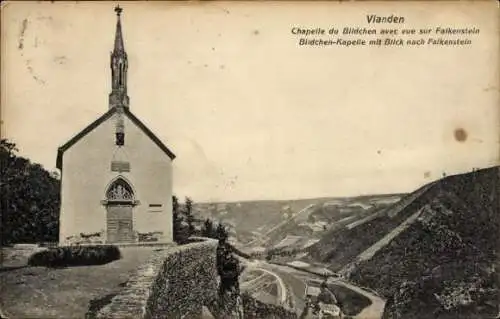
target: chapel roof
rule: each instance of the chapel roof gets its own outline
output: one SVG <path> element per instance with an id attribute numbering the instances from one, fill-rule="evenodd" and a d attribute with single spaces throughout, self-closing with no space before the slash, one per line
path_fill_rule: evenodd
<path id="1" fill-rule="evenodd" d="M 93 122 L 86 127 L 58 149 L 56 164 L 57 168 L 62 170 L 62 160 L 64 152 L 70 148 L 89 133 L 116 113 L 117 109 L 116 108 L 112 108 L 98 118 Z M 146 134 L 172 161 L 176 156 L 156 135 L 127 108 L 123 108 L 123 114 L 126 116 Z"/>

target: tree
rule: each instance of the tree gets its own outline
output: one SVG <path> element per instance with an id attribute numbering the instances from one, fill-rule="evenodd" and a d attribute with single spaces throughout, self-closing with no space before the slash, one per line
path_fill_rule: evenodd
<path id="1" fill-rule="evenodd" d="M 59 224 L 60 182 L 53 174 L 45 170 L 41 165 L 32 163 L 27 159 L 17 155 L 18 150 L 15 143 L 2 139 L 0 143 L 0 166 L 1 170 L 0 183 L 0 207 L 2 231 L 1 236 L 1 244 L 7 244 L 24 242 L 28 243 L 49 241 L 53 242 L 58 240 Z"/>
<path id="2" fill-rule="evenodd" d="M 2 175 L 0 176 L 4 177 L 8 177 L 5 174 L 15 160 L 16 157 L 15 154 L 18 150 L 16 147 L 15 143 L 11 143 L 6 139 L 1 139 L 0 142 L 0 166 Z"/>
<path id="3" fill-rule="evenodd" d="M 188 227 L 188 231 L 189 235 L 193 235 L 195 231 L 194 221 L 193 210 L 193 202 L 191 198 L 187 197 L 185 198 L 184 213 Z"/>
<path id="4" fill-rule="evenodd" d="M 208 218 L 207 218 L 204 223 L 204 225 L 202 229 L 202 236 L 210 238 L 213 238 L 215 234 L 213 222 Z"/>
<path id="5" fill-rule="evenodd" d="M 179 212 L 179 205 L 178 198 L 174 195 L 172 196 L 173 212 L 174 214 L 178 214 Z"/>
<path id="6" fill-rule="evenodd" d="M 182 234 L 182 218 L 180 215 L 178 198 L 174 195 L 173 197 L 172 195 L 172 199 L 173 209 L 172 207 L 173 213 L 173 238 L 175 242 L 179 242 L 181 240 Z"/>

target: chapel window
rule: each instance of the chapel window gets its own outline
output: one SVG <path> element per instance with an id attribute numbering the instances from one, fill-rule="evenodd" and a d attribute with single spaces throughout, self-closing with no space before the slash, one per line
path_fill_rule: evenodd
<path id="1" fill-rule="evenodd" d="M 112 184 L 109 188 L 106 194 L 107 199 L 110 201 L 131 201 L 134 199 L 133 192 L 131 187 L 126 181 L 121 178 L 120 178 L 115 181 Z"/>

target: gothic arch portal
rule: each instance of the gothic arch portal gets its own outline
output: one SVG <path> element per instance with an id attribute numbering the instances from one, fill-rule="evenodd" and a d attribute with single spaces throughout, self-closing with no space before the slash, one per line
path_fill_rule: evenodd
<path id="1" fill-rule="evenodd" d="M 135 193 L 131 183 L 121 176 L 118 177 L 111 181 L 106 190 L 105 197 L 107 203 L 120 202 L 126 202 L 135 203 Z"/>
<path id="2" fill-rule="evenodd" d="M 104 203 L 106 207 L 106 243 L 129 243 L 135 241 L 134 230 L 133 214 L 134 206 L 138 203 L 135 199 L 135 193 L 131 183 L 127 181 L 124 177 L 119 176 L 112 180 L 106 189 Z"/>

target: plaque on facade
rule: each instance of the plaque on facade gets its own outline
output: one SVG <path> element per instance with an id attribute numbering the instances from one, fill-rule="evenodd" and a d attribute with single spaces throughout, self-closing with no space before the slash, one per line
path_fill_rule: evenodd
<path id="1" fill-rule="evenodd" d="M 116 172 L 130 172 L 130 163 L 125 161 L 112 161 L 111 164 L 111 171 Z"/>

